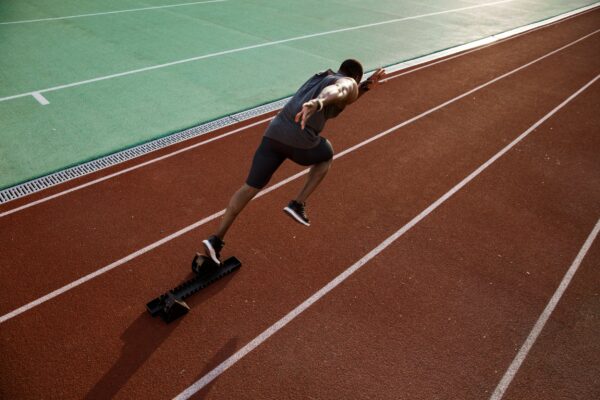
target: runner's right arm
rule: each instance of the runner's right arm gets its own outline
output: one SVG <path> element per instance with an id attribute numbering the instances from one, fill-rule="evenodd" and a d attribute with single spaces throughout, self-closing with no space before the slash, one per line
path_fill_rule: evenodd
<path id="1" fill-rule="evenodd" d="M 316 112 L 322 110 L 325 106 L 336 103 L 343 105 L 347 105 L 355 101 L 359 95 L 358 85 L 354 79 L 345 77 L 337 80 L 335 84 L 331 85 L 325 87 L 316 98 L 304 103 L 300 112 L 295 116 L 295 121 L 300 123 L 303 130 L 307 120 Z"/>

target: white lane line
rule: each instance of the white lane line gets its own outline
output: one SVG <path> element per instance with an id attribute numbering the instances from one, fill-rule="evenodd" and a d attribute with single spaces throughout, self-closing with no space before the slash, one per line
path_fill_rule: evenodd
<path id="1" fill-rule="evenodd" d="M 356 30 L 389 24 L 432 16 L 478 8 L 486 7 L 513 1 L 515 0 L 502 0 L 496 2 L 470 6 L 454 9 L 401 18 L 392 19 L 375 23 L 361 25 L 306 35 L 264 43 L 247 46 L 213 53 L 142 68 L 109 75 L 52 87 L 0 98 L 0 102 L 12 100 L 32 95 L 35 92 L 42 93 L 60 90 L 124 76 L 145 72 L 191 62 L 260 48 L 317 37 L 338 33 Z"/>
<path id="2" fill-rule="evenodd" d="M 508 387 L 534 344 L 556 306 L 560 300 L 578 269 L 583 259 L 587 253 L 600 230 L 600 218 L 577 255 L 575 259 L 563 278 L 559 286 L 552 297 L 535 324 L 529 335 L 512 362 L 490 398 L 490 400 L 501 400 Z"/>
<path id="3" fill-rule="evenodd" d="M 59 17 L 53 17 L 47 18 L 26 20 L 12 21 L 0 22 L 0 25 L 8 25 L 30 23 L 61 20 L 95 16 L 98 16 L 123 13 L 139 11 L 152 10 L 176 7 L 204 4 L 228 1 L 226 0 L 208 0 L 204 1 L 158 6 L 148 7 L 113 11 L 93 13 L 75 15 Z"/>
<path id="4" fill-rule="evenodd" d="M 122 174 L 153 163 L 199 146 L 204 142 L 200 144 L 193 145 L 158 158 L 143 163 L 109 175 L 69 189 L 55 194 L 4 212 L 0 214 L 0 218 L 28 208 L 33 206 L 50 200 L 92 185 Z M 437 62 L 428 64 L 422 67 L 411 70 L 399 75 L 405 75 L 430 66 L 470 53 L 471 52 L 464 52 L 452 57 L 446 58 Z M 234 133 L 270 120 L 271 117 L 245 127 L 240 128 L 230 132 L 230 133 Z M 213 141 L 219 138 L 229 136 L 229 134 L 224 134 L 209 140 Z M 567 47 L 588 37 L 585 36 L 566 46 Z M 393 79 L 397 75 L 395 75 L 385 80 Z M 555 51 L 560 51 L 566 47 L 563 47 Z M 481 48 L 470 51 L 472 52 L 480 50 Z M 589 34 L 592 35 L 599 31 L 596 31 Z M 517 71 L 515 69 L 508 74 L 515 72 Z M 534 61 L 535 62 L 539 61 L 541 58 Z M 509 41 L 512 37 L 508 37 Z M 545 56 L 551 55 L 550 53 Z"/>
<path id="5" fill-rule="evenodd" d="M 278 321 L 264 331 L 254 339 L 174 398 L 178 400 L 188 399 L 253 350 L 328 293 L 389 246 L 432 212 L 467 184 L 544 122 L 597 80 L 600 76 L 598 75 L 547 114 L 494 156 L 487 161 L 459 183 L 388 238 L 310 297 Z"/>
<path id="6" fill-rule="evenodd" d="M 31 95 L 42 105 L 46 105 L 50 103 L 49 102 L 44 96 L 37 92 L 36 92 Z"/>
<path id="7" fill-rule="evenodd" d="M 388 130 L 378 134 L 360 143 L 341 152 L 336 156 L 341 156 L 358 148 L 363 146 L 368 143 L 378 139 L 392 132 L 421 118 L 442 108 L 463 98 L 472 94 L 477 91 L 513 74 L 556 53 L 561 51 L 599 32 L 599 29 L 574 41 L 551 52 L 517 68 L 495 78 L 468 91 L 454 98 L 426 111 Z"/>
<path id="8" fill-rule="evenodd" d="M 66 190 L 23 205 L 19 207 L 0 213 L 0 218 L 17 212 L 30 207 L 90 186 L 143 167 L 171 157 L 226 137 L 247 129 L 256 126 L 272 119 L 274 117 L 269 117 L 241 127 L 198 143 L 186 147 L 147 161 L 102 177 Z"/>
<path id="9" fill-rule="evenodd" d="M 0 317 L 0 324 L 47 301 L 72 289 L 135 258 L 206 223 L 215 219 L 222 215 L 225 211 L 224 209 L 203 219 L 133 253 L 101 269 L 87 275 L 46 295 Z M 600 29 L 571 43 L 540 57 L 539 58 L 500 76 L 469 91 L 416 116 L 360 143 L 335 155 L 335 159 L 343 156 L 364 146 L 369 143 L 395 131 L 400 128 L 409 124 L 439 109 L 457 101 L 487 86 L 543 59 L 581 41 L 599 31 Z M 294 180 L 307 173 L 308 168 L 260 192 L 255 198 L 256 199 Z M 217 140 L 216 137 L 210 140 Z"/>

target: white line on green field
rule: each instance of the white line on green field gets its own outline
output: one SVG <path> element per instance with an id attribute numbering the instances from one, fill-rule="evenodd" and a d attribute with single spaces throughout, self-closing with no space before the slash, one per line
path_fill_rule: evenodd
<path id="1" fill-rule="evenodd" d="M 38 92 L 34 92 L 32 95 L 41 105 L 45 105 L 49 104 L 49 101 L 42 95 Z"/>
<path id="2" fill-rule="evenodd" d="M 228 0 L 208 0 L 204 1 L 158 6 L 130 9 L 111 11 L 92 13 L 75 15 L 67 16 L 43 18 L 39 19 L 24 20 L 0 22 L 0 25 L 9 25 L 30 23 L 60 20 L 107 15 L 131 12 L 152 10 L 168 8 L 197 5 L 220 2 L 224 2 Z"/>
<path id="3" fill-rule="evenodd" d="M 34 92 L 38 94 L 60 90 L 92 83 L 135 74 L 201 60 L 270 46 L 322 36 L 367 28 L 433 16 L 462 11 L 490 6 L 510 2 L 515 0 L 503 0 L 494 2 L 464 7 L 448 10 L 382 21 L 374 23 L 367 24 L 299 36 L 280 40 L 263 43 L 207 54 L 194 57 L 132 70 L 99 77 L 52 87 L 0 98 L 0 102 L 7 101 L 34 95 Z"/>

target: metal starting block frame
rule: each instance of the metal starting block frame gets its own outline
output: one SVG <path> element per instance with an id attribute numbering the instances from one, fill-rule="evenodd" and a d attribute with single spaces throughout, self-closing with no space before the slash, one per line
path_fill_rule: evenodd
<path id="1" fill-rule="evenodd" d="M 171 290 L 147 303 L 146 308 L 152 317 L 161 316 L 164 321 L 168 323 L 186 314 L 191 308 L 184 301 L 184 299 L 206 287 L 216 281 L 241 267 L 241 263 L 236 257 L 230 257 L 219 265 L 213 262 L 210 258 L 197 253 L 192 263 L 192 270 L 196 276 L 188 280 Z"/>

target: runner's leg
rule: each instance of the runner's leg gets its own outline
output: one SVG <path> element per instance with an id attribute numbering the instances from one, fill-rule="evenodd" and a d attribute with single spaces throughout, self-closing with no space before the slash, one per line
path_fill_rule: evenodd
<path id="1" fill-rule="evenodd" d="M 306 183 L 299 193 L 295 199 L 295 201 L 301 204 L 305 203 L 307 199 L 313 192 L 321 182 L 327 174 L 329 170 L 332 163 L 332 159 L 319 163 L 312 166 L 309 171 Z"/>
<path id="2" fill-rule="evenodd" d="M 302 165 L 311 165 L 305 184 L 295 199 L 295 201 L 301 204 L 305 203 L 307 199 L 313 192 L 321 182 L 327 174 L 332 164 L 334 152 L 330 142 L 326 139 L 322 137 L 318 146 L 313 149 L 305 150 L 296 150 L 293 158 L 292 159 Z"/>
<path id="3" fill-rule="evenodd" d="M 273 174 L 285 160 L 285 156 L 277 151 L 277 143 L 263 136 L 261 143 L 255 153 L 250 171 L 246 182 L 235 193 L 231 198 L 225 213 L 221 221 L 219 228 L 215 234 L 221 241 L 238 215 L 244 208 L 251 199 L 255 197 L 262 188 L 266 186 Z"/>
<path id="4" fill-rule="evenodd" d="M 237 190 L 230 200 L 229 204 L 222 219 L 219 227 L 215 235 L 222 240 L 237 216 L 244 208 L 250 200 L 256 196 L 260 189 L 252 187 L 245 183 L 244 183 L 241 188 Z"/>

